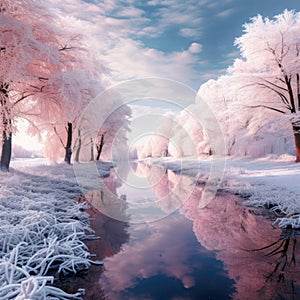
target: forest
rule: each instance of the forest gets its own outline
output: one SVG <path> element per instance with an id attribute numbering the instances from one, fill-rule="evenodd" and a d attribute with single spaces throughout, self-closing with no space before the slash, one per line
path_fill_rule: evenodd
<path id="1" fill-rule="evenodd" d="M 1 169 L 6 172 L 10 166 L 13 134 L 18 130 L 17 125 L 18 119 L 26 120 L 28 127 L 28 135 L 37 136 L 44 144 L 45 154 L 51 161 L 63 156 L 67 163 L 71 163 L 71 156 L 74 151 L 75 161 L 79 159 L 79 153 L 82 144 L 79 125 L 81 114 L 87 104 L 108 86 L 109 78 L 109 71 L 101 63 L 87 37 L 80 33 L 80 21 L 74 18 L 55 13 L 55 11 L 48 9 L 46 2 L 26 1 L 1 1 L 0 13 L 1 23 L 0 37 L 1 43 L 0 53 L 1 67 L 1 94 L 1 137 L 2 141 L 1 162 Z M 120 107 L 121 96 L 116 96 L 114 100 L 116 104 L 114 113 L 110 115 L 103 128 L 94 128 L 93 135 L 89 140 L 85 139 L 84 143 L 89 143 L 91 148 L 98 149 L 96 157 L 101 155 L 104 137 L 107 145 L 122 124 L 127 123 L 131 110 L 127 107 Z M 106 106 L 112 106 L 112 103 L 101 103 L 103 112 Z M 101 118 L 101 110 L 95 117 Z M 90 128 L 92 128 L 93 119 L 91 115 Z M 110 128 L 109 133 L 105 126 Z"/>
<path id="2" fill-rule="evenodd" d="M 110 70 L 101 63 L 101 57 L 94 51 L 89 37 L 80 32 L 80 20 L 60 14 L 47 8 L 43 2 L 38 4 L 34 1 L 1 1 L 1 46 L 0 50 L 1 68 L 1 137 L 2 141 L 1 162 L 1 170 L 8 170 L 10 165 L 13 134 L 18 130 L 18 119 L 26 120 L 28 127 L 28 134 L 36 136 L 43 142 L 45 155 L 53 161 L 63 156 L 67 163 L 80 160 L 80 151 L 83 147 L 87 149 L 82 156 L 82 160 L 99 159 L 103 148 L 107 152 L 117 136 L 125 143 L 131 115 L 130 105 L 122 104 L 122 94 L 102 98 L 98 111 L 82 120 L 82 112 L 94 98 L 110 87 Z M 299 65 L 299 13 L 287 10 L 271 19 L 257 16 L 244 26 L 244 34 L 234 41 L 241 54 L 223 76 L 208 81 L 200 86 L 194 104 L 187 107 L 178 115 L 169 115 L 162 124 L 157 124 L 157 132 L 140 145 L 129 145 L 138 158 L 162 155 L 167 152 L 169 156 L 180 157 L 214 153 L 212 137 L 208 137 L 207 133 L 213 125 L 204 121 L 205 117 L 201 116 L 201 99 L 207 103 L 214 115 L 225 144 L 224 155 L 232 155 L 257 157 L 269 154 L 296 154 L 296 162 L 300 161 L 299 118 L 300 88 Z M 81 132 L 83 126 L 89 134 Z M 172 148 L 175 143 L 176 151 Z"/>

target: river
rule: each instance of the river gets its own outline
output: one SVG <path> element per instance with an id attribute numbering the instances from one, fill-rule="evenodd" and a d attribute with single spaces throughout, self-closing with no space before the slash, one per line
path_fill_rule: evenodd
<path id="1" fill-rule="evenodd" d="M 71 292 L 80 287 L 86 288 L 85 300 L 141 299 L 146 300 L 213 299 L 217 300 L 236 299 L 246 300 L 251 299 L 300 299 L 299 235 L 297 231 L 287 230 L 283 231 L 274 225 L 268 214 L 256 209 L 245 207 L 237 196 L 224 193 L 217 193 L 213 200 L 203 209 L 198 207 L 204 186 L 197 184 L 189 177 L 174 173 L 159 166 L 153 166 L 141 163 L 130 165 L 130 170 L 112 169 L 110 176 L 103 179 L 104 187 L 101 191 L 94 192 L 90 200 L 93 206 L 89 212 L 93 218 L 91 224 L 101 239 L 89 242 L 90 251 L 104 261 L 104 267 L 92 266 L 90 270 L 79 278 L 65 279 L 65 289 Z"/>

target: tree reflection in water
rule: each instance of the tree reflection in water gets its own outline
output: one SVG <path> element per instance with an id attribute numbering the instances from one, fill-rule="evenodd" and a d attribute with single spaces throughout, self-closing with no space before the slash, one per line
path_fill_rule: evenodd
<path id="1" fill-rule="evenodd" d="M 290 295 L 290 299 L 297 299 L 297 294 L 299 297 L 299 287 L 297 292 L 296 286 L 300 282 L 295 282 L 295 278 L 288 276 L 292 273 L 297 269 L 296 257 L 297 253 L 297 241 L 300 236 L 300 232 L 296 230 L 292 229 L 284 229 L 279 239 L 276 241 L 262 248 L 258 249 L 250 250 L 256 252 L 262 252 L 266 257 L 274 259 L 274 267 L 272 271 L 264 276 L 267 282 L 277 282 L 281 289 L 277 289 L 278 295 L 278 299 L 286 299 L 287 295 Z M 298 274 L 299 277 L 299 271 Z"/>
<path id="2" fill-rule="evenodd" d="M 181 176 L 180 181 L 177 175 L 169 171 L 164 174 L 164 179 L 159 181 L 152 187 L 158 198 L 166 197 L 166 187 L 173 187 L 168 192 L 167 203 L 180 203 L 180 198 L 185 200 L 179 211 L 193 222 L 193 230 L 200 244 L 210 251 L 217 251 L 217 258 L 223 261 L 230 278 L 235 281 L 236 293 L 232 294 L 233 299 L 300 299 L 300 270 L 296 260 L 299 255 L 298 231 L 288 230 L 281 230 L 276 226 L 265 216 L 259 215 L 260 212 L 244 206 L 236 196 L 223 193 L 217 194 L 214 200 L 205 209 L 199 209 L 197 206 L 204 187 L 200 185 L 194 187 L 192 178 Z M 161 201 L 162 210 L 168 211 L 170 205 L 164 205 L 165 201 Z M 188 199 L 186 199 L 187 191 L 190 193 Z"/>
<path id="3" fill-rule="evenodd" d="M 235 281 L 236 291 L 232 296 L 233 299 L 241 300 L 254 299 L 300 299 L 300 271 L 296 261 L 300 250 L 296 240 L 300 237 L 295 235 L 295 231 L 282 231 L 269 220 L 265 216 L 253 214 L 253 210 L 242 205 L 237 197 L 230 195 L 218 194 L 212 202 L 205 208 L 201 210 L 197 210 L 197 199 L 201 190 L 195 190 L 193 194 L 180 210 L 185 216 L 193 221 L 193 229 L 198 240 L 205 248 L 213 251 L 217 251 L 217 258 L 223 261 L 225 268 L 228 271 L 229 277 Z"/>
<path id="4" fill-rule="evenodd" d="M 128 227 L 128 222 L 120 221 L 109 217 L 97 209 L 98 204 L 95 202 L 96 205 L 87 210 L 91 218 L 91 226 L 94 231 L 96 236 L 101 238 L 87 241 L 87 245 L 91 254 L 93 254 L 95 260 L 102 260 L 105 258 L 113 256 L 120 251 L 123 245 L 127 243 L 129 239 L 129 235 L 127 231 Z M 75 293 L 79 288 L 83 288 L 86 290 L 84 299 L 90 300 L 93 299 L 97 300 L 106 299 L 105 294 L 99 282 L 104 270 L 102 267 L 91 265 L 88 271 L 81 275 L 73 278 L 65 278 L 59 286 L 69 293 Z M 119 180 L 112 169 L 110 176 L 103 179 L 106 188 L 104 190 L 90 191 L 89 197 L 90 195 L 94 201 L 100 201 L 99 206 L 107 201 L 108 201 L 105 191 L 109 188 L 111 192 L 109 195 L 111 201 L 112 195 L 118 195 L 116 190 L 121 184 Z M 121 204 L 117 206 L 121 221 L 129 218 L 126 215 L 126 202 L 124 198 L 120 199 L 115 196 L 116 199 L 112 199 L 113 201 L 117 201 L 121 200 Z"/>
<path id="5" fill-rule="evenodd" d="M 300 274 L 298 257 L 300 252 L 297 232 L 290 230 L 282 231 L 263 215 L 253 213 L 253 209 L 244 206 L 236 196 L 220 193 L 203 210 L 197 207 L 202 194 L 203 186 L 194 186 L 192 178 L 177 175 L 170 171 L 139 164 L 134 170 L 144 175 L 149 173 L 150 186 L 156 195 L 160 209 L 168 215 L 178 208 L 177 212 L 159 221 L 135 225 L 121 222 L 102 216 L 96 227 L 101 228 L 99 234 L 102 238 L 91 252 L 100 254 L 97 258 L 108 257 L 104 260 L 105 270 L 102 275 L 93 275 L 85 282 L 89 295 L 98 295 L 97 298 L 88 297 L 85 299 L 99 299 L 103 293 L 110 299 L 120 299 L 128 294 L 133 299 L 139 299 L 137 293 L 139 283 L 151 280 L 162 274 L 179 282 L 181 286 L 192 291 L 205 284 L 208 276 L 215 289 L 224 289 L 224 293 L 212 299 L 258 300 L 285 299 L 300 299 Z M 143 285 L 143 299 L 161 299 L 153 294 L 153 289 L 166 290 L 167 285 L 162 280 L 156 285 Z M 105 180 L 108 189 L 116 195 L 122 183 L 113 175 Z M 104 203 L 109 203 L 111 196 L 107 196 L 104 189 L 98 199 Z M 235 291 L 228 287 L 228 282 L 222 281 L 226 276 L 234 282 Z M 213 261 L 214 257 L 223 262 L 227 274 Z M 185 298 L 178 294 L 176 299 L 201 299 L 193 297 L 190 291 L 189 298 Z M 126 205 L 118 210 L 126 219 Z M 175 298 L 170 290 L 164 299 Z M 196 236 L 198 246 L 191 241 Z M 130 195 L 122 190 L 130 201 Z"/>

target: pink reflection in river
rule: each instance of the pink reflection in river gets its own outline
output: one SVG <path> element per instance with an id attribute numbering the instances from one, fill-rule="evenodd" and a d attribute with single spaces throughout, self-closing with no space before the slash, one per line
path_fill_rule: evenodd
<path id="1" fill-rule="evenodd" d="M 235 281 L 236 292 L 232 295 L 232 299 L 275 299 L 281 295 L 286 299 L 291 299 L 299 297 L 295 287 L 300 285 L 300 271 L 297 267 L 300 250 L 295 238 L 280 239 L 281 231 L 265 216 L 254 214 L 252 210 L 242 205 L 236 196 L 225 194 L 219 194 L 203 209 L 198 209 L 198 203 L 201 198 L 203 187 L 195 184 L 192 178 L 178 175 L 160 168 L 153 168 L 143 165 L 138 165 L 135 172 L 141 172 L 146 175 L 151 173 L 152 190 L 156 194 L 159 207 L 168 214 L 178 207 L 180 215 L 171 215 L 158 222 L 129 226 L 130 239 L 120 248 L 103 254 L 108 257 L 104 260 L 105 266 L 105 271 L 94 283 L 94 289 L 101 288 L 109 299 L 122 299 L 120 295 L 126 291 L 135 287 L 141 280 L 150 278 L 160 274 L 180 280 L 182 287 L 187 289 L 195 287 L 196 280 L 193 269 L 203 269 L 202 262 L 198 261 L 192 266 L 189 258 L 196 250 L 191 246 L 189 232 L 193 231 L 199 243 L 198 252 L 207 255 L 209 250 L 216 254 L 217 259 L 223 262 L 229 277 Z M 98 246 L 106 248 L 106 239 L 110 239 L 110 234 L 117 235 L 117 230 L 109 233 L 99 233 L 106 238 Z M 112 192 L 118 193 L 113 181 L 107 178 L 107 185 Z M 146 292 L 142 299 L 151 299 Z M 130 299 L 140 299 L 131 294 Z M 97 227 L 105 226 L 100 222 Z M 129 194 L 126 199 L 131 199 Z M 187 222 L 186 218 L 192 222 Z"/>
<path id="2" fill-rule="evenodd" d="M 280 238 L 281 230 L 270 221 L 266 216 L 256 215 L 251 212 L 251 209 L 241 205 L 240 201 L 236 196 L 225 194 L 219 194 L 215 198 L 205 209 L 197 209 L 198 202 L 197 197 L 193 197 L 183 205 L 180 211 L 188 218 L 193 221 L 193 230 L 199 242 L 208 250 L 217 251 L 217 258 L 223 261 L 229 275 L 235 282 L 237 292 L 233 295 L 233 299 L 277 299 L 281 294 L 282 299 L 296 299 L 296 294 L 300 298 L 299 291 L 299 287 L 297 292 L 295 287 L 300 285 L 300 270 L 298 266 L 299 262 L 300 248 L 295 239 L 288 237 L 287 241 Z"/>
<path id="3" fill-rule="evenodd" d="M 159 273 L 179 279 L 184 287 L 189 288 L 193 286 L 195 282 L 192 273 L 192 267 L 187 262 L 188 257 L 194 250 L 189 247 L 189 237 L 185 237 L 187 231 L 191 230 L 191 223 L 186 221 L 184 218 L 176 216 L 169 216 L 168 220 L 138 225 L 131 227 L 131 235 L 139 243 L 128 244 L 123 247 L 122 251 L 110 258 L 105 259 L 105 267 L 106 271 L 100 282 L 110 299 L 120 299 L 120 292 L 135 286 L 138 280 L 146 279 Z M 174 230 L 176 233 L 176 238 L 174 235 Z"/>

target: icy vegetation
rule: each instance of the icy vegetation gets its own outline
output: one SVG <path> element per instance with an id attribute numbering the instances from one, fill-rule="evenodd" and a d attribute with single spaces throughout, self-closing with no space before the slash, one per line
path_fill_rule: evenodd
<path id="1" fill-rule="evenodd" d="M 65 275 L 84 269 L 88 269 L 91 263 L 101 263 L 93 260 L 83 240 L 93 237 L 92 231 L 89 225 L 89 215 L 85 212 L 86 204 L 75 201 L 81 194 L 74 175 L 72 167 L 64 164 L 49 166 L 44 165 L 36 166 L 21 167 L 19 162 L 15 162 L 19 170 L 12 169 L 10 173 L 0 173 L 0 179 L 2 183 L 0 197 L 0 299 L 16 299 L 20 300 L 31 299 L 82 299 L 83 289 L 74 294 L 68 294 L 51 285 L 54 279 L 54 275 L 60 274 Z"/>

